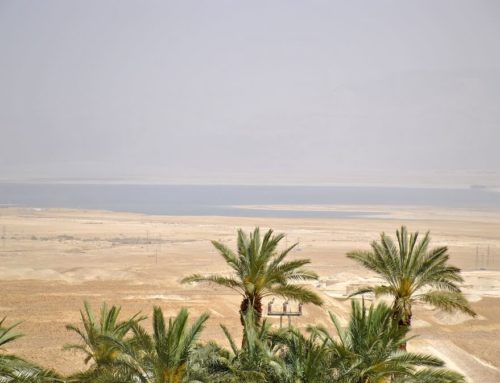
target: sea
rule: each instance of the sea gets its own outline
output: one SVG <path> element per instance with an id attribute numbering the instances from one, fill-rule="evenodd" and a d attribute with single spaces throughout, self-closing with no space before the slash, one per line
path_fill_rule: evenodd
<path id="1" fill-rule="evenodd" d="M 171 185 L 118 184 L 0 183 L 0 206 L 6 207 L 90 209 L 163 215 L 207 216 L 312 218 L 350 218 L 374 216 L 373 212 L 363 211 L 363 206 L 382 205 L 402 205 L 459 208 L 500 208 L 500 192 L 481 188 L 426 188 L 404 187 L 342 186 L 293 186 Z M 274 209 L 250 209 L 244 207 L 252 205 L 359 205 L 359 211 L 312 210 Z"/>

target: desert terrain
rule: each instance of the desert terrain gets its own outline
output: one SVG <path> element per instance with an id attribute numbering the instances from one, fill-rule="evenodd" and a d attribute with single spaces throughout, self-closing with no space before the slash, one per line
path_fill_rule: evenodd
<path id="1" fill-rule="evenodd" d="M 472 382 L 500 382 L 500 210 L 441 209 L 419 207 L 357 206 L 266 206 L 265 209 L 330 209 L 340 211 L 362 211 L 374 214 L 354 219 L 292 219 L 212 217 L 159 216 L 87 210 L 29 209 L 6 207 L 0 209 L 0 317 L 7 316 L 7 323 L 23 321 L 18 330 L 26 335 L 14 343 L 8 350 L 41 364 L 67 374 L 84 368 L 82 355 L 62 350 L 64 344 L 79 340 L 65 329 L 65 324 L 79 324 L 79 312 L 85 299 L 97 310 L 102 301 L 121 305 L 123 316 L 140 312 L 151 315 L 153 305 L 160 305 L 167 315 L 173 315 L 180 307 L 188 307 L 192 316 L 208 311 L 211 316 L 203 338 L 225 342 L 218 323 L 223 323 L 237 336 L 240 332 L 238 312 L 239 297 L 230 291 L 206 285 L 180 285 L 179 280 L 193 272 L 206 273 L 228 271 L 222 259 L 214 250 L 210 240 L 220 240 L 234 247 L 237 229 L 250 230 L 256 226 L 286 233 L 283 245 L 300 242 L 291 256 L 311 259 L 311 266 L 320 276 L 320 281 L 312 285 L 325 299 L 325 306 L 321 308 L 305 305 L 303 316 L 292 321 L 300 327 L 310 323 L 329 324 L 327 309 L 343 319 L 347 319 L 350 305 L 344 298 L 355 287 L 376 281 L 376 277 L 358 266 L 344 256 L 348 250 L 368 248 L 371 241 L 376 240 L 382 231 L 391 234 L 404 223 L 412 231 L 431 231 L 433 245 L 448 245 L 450 250 L 451 263 L 463 269 L 464 283 L 463 290 L 479 315 L 475 320 L 459 314 L 448 314 L 419 305 L 414 312 L 414 334 L 418 337 L 410 342 L 409 349 L 432 353 L 446 361 L 448 366 L 461 372 Z M 269 318 L 275 325 L 279 326 L 279 319 Z"/>

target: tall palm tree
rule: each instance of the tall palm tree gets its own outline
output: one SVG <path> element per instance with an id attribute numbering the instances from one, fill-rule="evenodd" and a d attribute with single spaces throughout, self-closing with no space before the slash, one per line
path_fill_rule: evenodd
<path id="1" fill-rule="evenodd" d="M 212 241 L 213 245 L 233 271 L 233 276 L 213 275 L 206 276 L 199 274 L 194 274 L 183 279 L 181 283 L 194 282 L 208 282 L 229 288 L 241 294 L 242 300 L 240 307 L 240 315 L 241 323 L 244 324 L 244 318 L 249 308 L 253 308 L 256 325 L 259 325 L 262 317 L 262 298 L 269 296 L 279 296 L 305 303 L 322 304 L 322 299 L 315 293 L 304 287 L 290 282 L 318 279 L 317 273 L 301 268 L 311 262 L 307 259 L 302 259 L 287 261 L 285 259 L 297 244 L 291 246 L 280 252 L 277 250 L 280 241 L 284 238 L 284 234 L 273 235 L 273 230 L 268 230 L 262 239 L 259 228 L 255 228 L 254 232 L 249 235 L 238 229 L 237 248 L 237 254 L 220 242 Z"/>
<path id="2" fill-rule="evenodd" d="M 5 345 L 14 341 L 24 335 L 12 331 L 20 324 L 20 321 L 8 327 L 3 326 L 6 319 L 5 317 L 0 320 L 0 383 L 62 383 L 63 381 L 54 371 L 44 369 L 19 357 L 2 352 Z"/>
<path id="3" fill-rule="evenodd" d="M 392 309 L 383 303 L 371 305 L 367 311 L 364 302 L 353 301 L 351 303 L 351 315 L 347 328 L 342 328 L 337 318 L 330 312 L 330 317 L 337 331 L 337 336 L 332 336 L 324 326 L 310 327 L 311 331 L 323 339 L 327 355 L 326 369 L 330 372 L 330 380 L 342 383 L 417 382 L 453 383 L 465 382 L 463 376 L 455 372 L 442 368 L 444 364 L 441 360 L 429 355 L 405 352 L 399 348 L 407 339 L 408 328 L 399 326 L 393 319 Z"/>
<path id="4" fill-rule="evenodd" d="M 411 327 L 412 305 L 416 302 L 423 302 L 447 311 L 458 310 L 472 316 L 476 315 L 463 295 L 458 284 L 464 281 L 460 275 L 460 269 L 448 264 L 449 257 L 447 247 L 429 248 L 430 238 L 429 231 L 420 241 L 418 232 L 409 234 L 405 226 L 396 231 L 397 244 L 383 232 L 380 236 L 380 242 L 374 241 L 371 244 L 372 251 L 352 251 L 346 255 L 368 269 L 378 273 L 386 283 L 382 285 L 366 287 L 355 292 L 350 296 L 371 292 L 376 296 L 389 295 L 393 297 L 393 313 L 400 326 Z"/>

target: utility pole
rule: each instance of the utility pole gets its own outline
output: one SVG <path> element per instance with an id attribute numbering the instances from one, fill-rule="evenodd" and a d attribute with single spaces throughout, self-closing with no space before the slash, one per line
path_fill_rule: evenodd
<path id="1" fill-rule="evenodd" d="M 267 315 L 270 316 L 279 316 L 280 318 L 280 328 L 282 328 L 283 324 L 283 317 L 286 316 L 288 321 L 288 325 L 290 328 L 291 324 L 291 317 L 294 316 L 302 316 L 303 314 L 302 307 L 302 303 L 301 302 L 298 306 L 298 311 L 292 311 L 288 308 L 288 304 L 289 304 L 288 300 L 283 302 L 282 311 L 275 311 L 271 308 L 274 302 L 274 297 L 268 304 Z"/>

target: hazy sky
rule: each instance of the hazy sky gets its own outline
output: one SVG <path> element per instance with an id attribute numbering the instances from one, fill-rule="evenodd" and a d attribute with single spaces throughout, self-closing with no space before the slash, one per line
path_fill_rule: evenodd
<path id="1" fill-rule="evenodd" d="M 0 1 L 0 179 L 104 178 L 192 183 L 330 183 L 360 177 L 372 182 L 403 182 L 410 176 L 418 180 L 441 174 L 481 174 L 486 176 L 500 173 L 500 0 L 360 1 L 233 1 L 121 1 Z"/>

